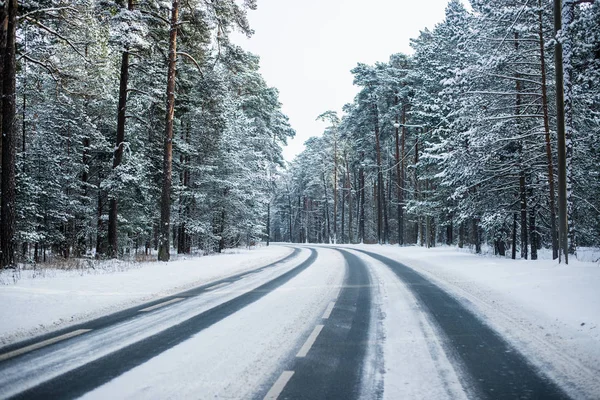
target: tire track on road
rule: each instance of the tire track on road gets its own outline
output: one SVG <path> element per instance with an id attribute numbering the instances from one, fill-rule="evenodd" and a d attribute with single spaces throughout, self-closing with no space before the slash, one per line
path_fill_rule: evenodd
<path id="1" fill-rule="evenodd" d="M 299 256 L 301 249 L 295 247 L 291 253 L 275 261 L 252 270 L 248 270 L 223 278 L 218 279 L 174 294 L 162 297 L 136 305 L 120 311 L 63 328 L 56 330 L 8 345 L 0 348 L 0 354 L 4 354 L 16 351 L 22 348 L 34 345 L 40 342 L 52 339 L 81 329 L 98 330 L 136 317 L 138 312 L 175 299 L 183 297 L 186 298 L 200 295 L 207 291 L 213 290 L 219 287 L 224 286 L 237 281 L 250 272 L 257 273 L 280 264 L 291 260 Z"/>
<path id="2" fill-rule="evenodd" d="M 361 393 L 361 384 L 366 353 L 369 345 L 368 339 L 371 316 L 371 279 L 366 265 L 355 255 L 343 250 L 336 249 L 342 253 L 346 261 L 346 274 L 343 285 L 337 297 L 330 302 L 325 310 L 321 321 L 312 332 L 296 356 L 291 368 L 285 370 L 266 395 L 265 399 L 316 399 L 320 398 L 352 400 L 358 398 Z"/>
<path id="3" fill-rule="evenodd" d="M 311 253 L 308 259 L 284 273 L 253 290 L 249 291 L 165 330 L 86 364 L 17 394 L 13 398 L 33 399 L 60 398 L 73 398 L 78 397 L 118 376 L 176 345 L 261 298 L 284 284 L 312 265 L 318 256 L 315 249 L 309 249 Z M 213 286 L 215 282 L 205 286 Z"/>
<path id="4" fill-rule="evenodd" d="M 388 266 L 411 291 L 443 333 L 450 351 L 449 358 L 459 362 L 459 370 L 466 372 L 465 385 L 471 389 L 473 397 L 487 399 L 569 399 L 568 395 L 553 382 L 530 364 L 524 356 L 506 342 L 503 338 L 463 305 L 455 298 L 414 270 L 396 261 L 378 254 L 358 249 L 352 249 L 367 255 Z"/>

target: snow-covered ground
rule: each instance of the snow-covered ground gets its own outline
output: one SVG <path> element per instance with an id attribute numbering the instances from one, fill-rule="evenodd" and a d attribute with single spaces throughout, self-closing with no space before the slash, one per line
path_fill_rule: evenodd
<path id="1" fill-rule="evenodd" d="M 285 363 L 290 354 L 294 355 L 338 291 L 344 276 L 344 260 L 338 251 L 327 249 L 319 249 L 319 255 L 314 264 L 282 286 L 227 318 L 218 322 L 178 345 L 162 353 L 145 363 L 127 372 L 84 396 L 88 399 L 120 398 L 125 399 L 150 398 L 201 398 L 246 399 L 267 388 L 260 387 L 267 377 L 281 374 L 281 365 Z"/>
<path id="2" fill-rule="evenodd" d="M 531 261 L 479 256 L 448 247 L 433 248 L 362 245 L 353 247 L 378 253 L 398 261 L 418 271 L 458 298 L 529 358 L 531 362 L 562 385 L 575 398 L 597 398 L 600 390 L 600 267 L 597 262 L 571 261 L 568 266 L 551 260 Z M 389 296 L 383 287 L 383 299 Z"/>
<path id="3" fill-rule="evenodd" d="M 89 271 L 44 270 L 43 272 L 22 271 L 19 278 L 15 281 L 12 270 L 0 272 L 0 322 L 0 345 L 5 345 L 35 335 L 77 323 L 138 304 L 262 266 L 275 261 L 291 253 L 292 248 L 281 246 L 270 246 L 249 250 L 235 250 L 230 253 L 175 261 L 169 263 L 149 262 L 116 267 L 107 261 L 107 267 Z"/>

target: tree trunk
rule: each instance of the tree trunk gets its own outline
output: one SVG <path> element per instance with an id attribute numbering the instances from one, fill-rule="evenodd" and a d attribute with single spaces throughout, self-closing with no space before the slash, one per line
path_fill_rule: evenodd
<path id="1" fill-rule="evenodd" d="M 507 254 L 506 253 L 505 243 L 502 239 L 498 239 L 496 244 L 497 254 L 503 257 Z"/>
<path id="2" fill-rule="evenodd" d="M 224 209 L 222 209 L 221 214 L 219 230 L 219 234 L 220 238 L 219 242 L 218 253 L 220 253 L 224 250 L 225 246 L 224 233 L 225 222 L 226 214 Z M 248 246 L 250 246 L 250 243 L 247 243 Z"/>
<path id="3" fill-rule="evenodd" d="M 169 261 L 170 257 L 169 239 L 170 213 L 171 204 L 170 195 L 172 183 L 172 149 L 175 90 L 176 60 L 177 37 L 179 0 L 173 0 L 172 4 L 170 28 L 167 91 L 166 126 L 164 141 L 163 168 L 163 175 L 161 199 L 161 215 L 160 238 L 158 259 L 161 261 Z"/>
<path id="4" fill-rule="evenodd" d="M 190 239 L 186 229 L 186 220 L 189 214 L 189 204 L 184 197 L 184 193 L 181 193 L 179 197 L 179 215 L 178 240 L 177 252 L 180 254 L 185 253 L 189 253 L 190 244 Z M 189 187 L 190 174 L 189 173 L 189 163 L 190 159 L 188 155 L 181 153 L 180 158 L 181 169 L 180 178 L 180 182 L 183 189 L 184 190 Z M 185 133 L 181 132 L 181 138 L 185 143 L 189 144 L 189 140 L 191 125 L 188 121 Z"/>
<path id="5" fill-rule="evenodd" d="M 289 194 L 289 188 L 288 190 L 288 204 L 289 208 L 288 219 L 289 239 L 289 242 L 292 243 L 294 242 L 293 236 L 292 225 L 292 206 L 291 197 Z"/>
<path id="6" fill-rule="evenodd" d="M 15 247 L 16 193 L 16 128 L 15 124 L 16 108 L 16 61 L 15 54 L 16 48 L 17 0 L 7 0 L 5 16 L 2 26 L 2 36 L 6 44 L 3 56 L 2 85 L 2 147 L 1 151 L 2 155 L 1 166 L 2 165 L 0 219 L 2 229 L 0 229 L 0 247 L 1 255 L 0 264 L 2 268 L 15 266 Z"/>
<path id="7" fill-rule="evenodd" d="M 364 153 L 361 153 L 361 165 L 359 169 L 359 189 L 360 193 L 359 194 L 360 204 L 359 209 L 360 207 L 359 214 L 360 214 L 359 219 L 359 237 L 358 239 L 360 243 L 364 243 L 365 227 L 365 184 L 364 169 L 362 163 L 364 160 Z"/>
<path id="8" fill-rule="evenodd" d="M 540 7 L 539 14 L 539 31 L 540 53 L 540 58 L 542 93 L 542 104 L 545 139 L 545 148 L 546 152 L 548 176 L 550 217 L 551 237 L 553 259 L 558 258 L 558 239 L 556 225 L 556 216 L 554 170 L 551 144 L 548 108 L 547 83 L 545 60 L 545 43 L 543 33 L 543 12 L 541 0 L 538 0 L 538 6 Z"/>
<path id="9" fill-rule="evenodd" d="M 576 233 L 574 221 L 575 205 L 572 197 L 573 189 L 573 178 L 572 173 L 573 151 L 575 128 L 573 118 L 573 68 L 571 59 L 573 51 L 572 32 L 572 26 L 574 19 L 574 0 L 564 0 L 562 6 L 563 71 L 564 77 L 564 107 L 565 129 L 565 136 L 566 148 L 565 153 L 566 175 L 566 195 L 567 217 L 568 227 L 567 231 L 568 241 L 568 253 L 574 255 L 576 252 Z"/>
<path id="10" fill-rule="evenodd" d="M 350 178 L 350 172 L 347 153 L 345 157 L 346 167 L 347 193 L 348 199 L 348 235 L 347 237 L 348 243 L 353 243 L 354 239 L 353 232 L 353 212 L 352 189 L 352 184 Z"/>
<path id="11" fill-rule="evenodd" d="M 523 141 L 521 140 L 519 144 L 519 155 L 518 153 L 519 161 L 519 192 L 521 216 L 520 220 L 521 228 L 521 258 L 528 259 L 528 248 L 527 211 L 527 195 L 526 180 L 523 162 Z M 515 107 L 515 115 L 518 116 L 521 111 L 521 85 L 520 74 L 516 72 L 515 77 L 516 94 Z M 515 44 L 515 49 L 517 53 L 519 49 L 519 36 L 518 32 L 514 32 Z M 517 121 L 517 127 L 518 125 L 518 119 Z"/>
<path id="12" fill-rule="evenodd" d="M 429 227 L 428 225 L 429 237 L 428 241 L 429 239 L 428 247 L 435 247 L 436 243 L 437 234 L 436 223 L 435 217 L 431 216 L 428 217 L 428 221 Z"/>
<path id="13" fill-rule="evenodd" d="M 530 186 L 529 191 L 529 202 L 530 206 L 529 215 L 529 230 L 531 249 L 531 260 L 537 260 L 538 256 L 537 251 L 538 246 L 537 245 L 538 236 L 536 224 L 536 206 L 535 201 L 533 197 L 533 190 Z"/>
<path id="14" fill-rule="evenodd" d="M 104 205 L 103 200 L 104 194 L 101 188 L 100 184 L 102 180 L 102 175 L 99 176 L 98 189 L 97 214 L 96 239 L 96 253 L 95 258 L 98 259 L 105 253 L 103 235 L 104 228 L 103 215 L 103 209 Z"/>
<path id="15" fill-rule="evenodd" d="M 414 198 L 418 201 L 420 197 L 418 175 L 417 166 L 419 159 L 419 139 L 418 134 L 415 137 L 415 143 L 414 166 Z M 416 218 L 415 230 L 416 236 L 415 244 L 422 244 L 421 229 L 421 219 L 419 215 Z M 403 132 L 403 138 L 405 136 Z"/>
<path id="16" fill-rule="evenodd" d="M 331 243 L 330 219 L 328 205 L 328 200 L 327 187 L 325 178 L 325 174 L 323 171 L 322 176 L 323 184 L 324 188 L 324 192 L 325 200 L 324 198 L 325 212 L 325 216 L 327 232 L 328 243 Z"/>
<path id="17" fill-rule="evenodd" d="M 1 113 L 2 102 L 4 75 L 4 64 L 6 49 L 6 42 L 8 30 L 8 1 L 3 1 L 0 5 L 0 137 L 2 133 L 2 111 Z M 0 138 L 0 164 L 1 166 L 2 145 L 2 141 Z M 0 269 L 1 267 L 1 253 L 0 255 Z M 1 197 L 0 199 L 0 207 L 1 205 Z M 1 245 L 1 237 L 0 239 L 0 247 Z M 1 175 L 0 176 L 0 182 L 1 180 Z"/>
<path id="18" fill-rule="evenodd" d="M 513 213 L 513 217 L 512 238 L 512 252 L 511 257 L 514 261 L 516 258 L 516 246 L 517 232 L 516 234 L 517 228 L 517 213 Z"/>
<path id="19" fill-rule="evenodd" d="M 381 204 L 383 211 L 383 242 L 387 244 L 389 241 L 389 227 L 387 207 L 385 192 L 386 192 L 385 180 L 383 179 L 383 175 L 382 173 L 381 185 L 380 190 Z"/>
<path id="20" fill-rule="evenodd" d="M 452 245 L 453 241 L 453 224 L 452 217 L 450 214 L 448 223 L 446 227 L 446 243 L 448 246 Z"/>
<path id="21" fill-rule="evenodd" d="M 39 257 L 39 246 L 37 242 L 34 245 L 34 263 L 36 264 L 40 262 Z"/>
<path id="22" fill-rule="evenodd" d="M 481 237 L 479 223 L 480 222 L 479 218 L 473 218 L 472 221 L 473 236 L 475 247 L 476 254 L 481 254 Z"/>
<path id="23" fill-rule="evenodd" d="M 270 212 L 270 201 L 267 205 L 267 215 L 266 234 L 266 246 L 269 246 L 270 242 L 270 234 L 271 236 L 270 227 L 270 219 L 271 221 Z"/>
<path id="24" fill-rule="evenodd" d="M 389 210 L 390 198 L 389 200 L 390 195 L 389 191 L 390 187 L 390 181 L 388 178 L 387 180 L 383 179 L 383 171 L 382 174 L 382 186 L 381 193 L 382 197 L 383 217 L 383 237 L 384 243 L 389 244 Z M 389 157 L 387 164 L 389 168 Z"/>
<path id="25" fill-rule="evenodd" d="M 122 54 L 121 64 L 120 81 L 118 110 L 116 144 L 114 152 L 113 165 L 113 170 L 117 168 L 122 162 L 123 150 L 123 144 L 125 137 L 126 109 L 127 103 L 127 93 L 129 70 L 129 52 L 125 50 Z M 109 257 L 116 258 L 118 251 L 118 232 L 117 228 L 118 222 L 118 200 L 116 191 L 110 194 L 108 229 L 108 241 Z M 133 0 L 128 0 L 128 10 L 133 11 Z"/>
<path id="26" fill-rule="evenodd" d="M 562 255 L 564 254 L 565 264 L 568 264 L 568 235 L 567 194 L 567 157 L 566 152 L 567 146 L 565 132 L 565 114 L 564 91 L 563 58 L 563 50 L 561 40 L 555 40 L 555 63 L 556 85 L 557 122 L 558 172 L 558 206 L 559 222 L 558 226 L 559 236 L 559 263 Z M 554 0 L 554 33 L 556 38 L 563 27 L 561 11 L 561 0 Z"/>
<path id="27" fill-rule="evenodd" d="M 458 246 L 459 248 L 463 248 L 464 246 L 464 242 L 465 230 L 464 221 L 461 221 L 459 225 L 459 235 Z"/>
<path id="28" fill-rule="evenodd" d="M 2 109 L 2 98 L 4 91 L 3 87 L 4 83 L 4 67 L 6 48 L 6 42 L 8 30 L 8 1 L 3 1 L 0 5 L 0 186 L 1 184 L 1 173 L 2 151 L 2 138 L 1 140 L 3 126 Z M 2 240 L 2 236 L 0 236 L 0 268 L 2 268 L 2 256 L 1 252 Z M 1 206 L 2 200 L 0 196 L 0 208 Z"/>
<path id="29" fill-rule="evenodd" d="M 341 197 L 341 224 L 340 229 L 341 235 L 340 239 L 341 243 L 345 243 L 345 218 L 346 212 L 345 214 L 347 190 L 346 192 L 347 182 L 345 176 L 345 174 L 342 174 L 343 185 L 343 189 Z"/>
<path id="30" fill-rule="evenodd" d="M 521 231 L 521 258 L 526 259 L 528 258 L 528 240 L 527 217 L 527 198 L 525 176 L 525 172 L 521 170 L 519 180 L 520 205 L 521 219 L 520 217 Z"/>
<path id="31" fill-rule="evenodd" d="M 373 106 L 375 118 L 375 129 L 376 151 L 377 173 L 377 203 L 376 201 L 377 209 L 377 239 L 379 244 L 382 244 L 382 202 L 384 201 L 383 182 L 381 163 L 380 135 L 379 128 L 378 111 L 377 105 Z"/>
<path id="32" fill-rule="evenodd" d="M 337 185 L 337 137 L 334 137 L 334 156 L 333 185 L 333 198 L 334 202 L 333 209 L 333 243 L 336 244 L 337 242 L 337 198 L 338 194 Z M 336 133 L 333 134 L 336 135 Z"/>
<path id="33" fill-rule="evenodd" d="M 403 203 L 403 162 L 404 152 L 400 155 L 399 134 L 399 128 L 395 127 L 395 151 L 396 173 L 397 197 L 397 201 L 398 235 L 397 237 L 398 245 L 402 246 L 404 243 L 404 226 Z M 398 102 L 398 96 L 395 97 L 396 106 Z M 394 122 L 398 123 L 398 113 Z"/>

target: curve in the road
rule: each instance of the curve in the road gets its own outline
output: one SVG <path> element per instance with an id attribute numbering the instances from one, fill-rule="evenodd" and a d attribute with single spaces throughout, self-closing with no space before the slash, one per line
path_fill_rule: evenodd
<path id="1" fill-rule="evenodd" d="M 569 398 L 557 385 L 534 368 L 521 353 L 507 343 L 503 338 L 463 305 L 455 298 L 414 270 L 394 260 L 376 253 L 355 249 L 385 264 L 406 284 L 446 337 L 451 353 L 458 358 L 460 365 L 470 378 L 466 381 L 476 398 L 487 399 L 565 399 Z M 389 314 L 387 318 L 394 318 Z"/>
<path id="2" fill-rule="evenodd" d="M 340 250 L 345 259 L 347 268 L 343 286 L 333 306 L 328 306 L 323 316 L 322 325 L 318 325 L 299 351 L 290 371 L 285 371 L 282 375 L 285 379 L 284 386 L 276 397 L 280 399 L 340 399 L 351 400 L 359 397 L 361 388 L 361 380 L 366 350 L 367 350 L 371 307 L 371 298 L 370 277 L 367 267 L 359 257 L 346 251 Z"/>
<path id="3" fill-rule="evenodd" d="M 287 282 L 314 263 L 317 257 L 317 252 L 313 249 L 308 249 L 312 252 L 307 259 L 292 269 L 251 291 L 237 297 L 157 334 L 66 373 L 20 393 L 12 398 L 21 399 L 74 398 L 82 395 L 178 344 L 259 299 Z"/>

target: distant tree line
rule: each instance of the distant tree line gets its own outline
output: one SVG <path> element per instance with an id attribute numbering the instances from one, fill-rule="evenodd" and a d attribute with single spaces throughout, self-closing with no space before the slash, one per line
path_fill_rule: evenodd
<path id="1" fill-rule="evenodd" d="M 160 260 L 169 260 L 171 247 L 184 254 L 196 249 L 218 252 L 227 247 L 253 243 L 264 238 L 268 204 L 272 195 L 274 170 L 282 163 L 281 148 L 294 133 L 281 109 L 277 90 L 266 85 L 258 70 L 259 59 L 231 43 L 229 36 L 233 29 L 251 35 L 245 12 L 256 7 L 255 0 L 184 1 L 134 0 L 9 0 L 1 2 L 0 64 L 2 80 L 1 265 L 8 268 L 19 262 L 44 262 L 50 255 L 62 257 L 114 257 L 133 252 L 158 254 Z"/>
<path id="2" fill-rule="evenodd" d="M 322 136 L 309 139 L 305 149 L 277 180 L 276 215 L 271 231 L 272 239 L 297 242 L 392 243 L 431 246 L 441 243 L 472 247 L 479 253 L 484 242 L 494 247 L 495 254 L 535 259 L 543 246 L 552 248 L 555 259 L 558 255 L 557 226 L 556 76 L 553 62 L 555 38 L 551 1 L 473 0 L 469 11 L 458 0 L 451 0 L 447 7 L 445 20 L 431 30 L 425 29 L 411 43 L 414 55 L 393 54 L 388 61 L 371 65 L 359 64 L 352 71 L 359 92 L 352 103 L 346 105 L 341 120 L 332 112 L 324 114 L 330 125 Z M 575 253 L 577 246 L 600 246 L 600 2 L 562 0 L 563 24 L 558 36 L 563 48 L 566 137 L 568 226 L 569 253 Z"/>

